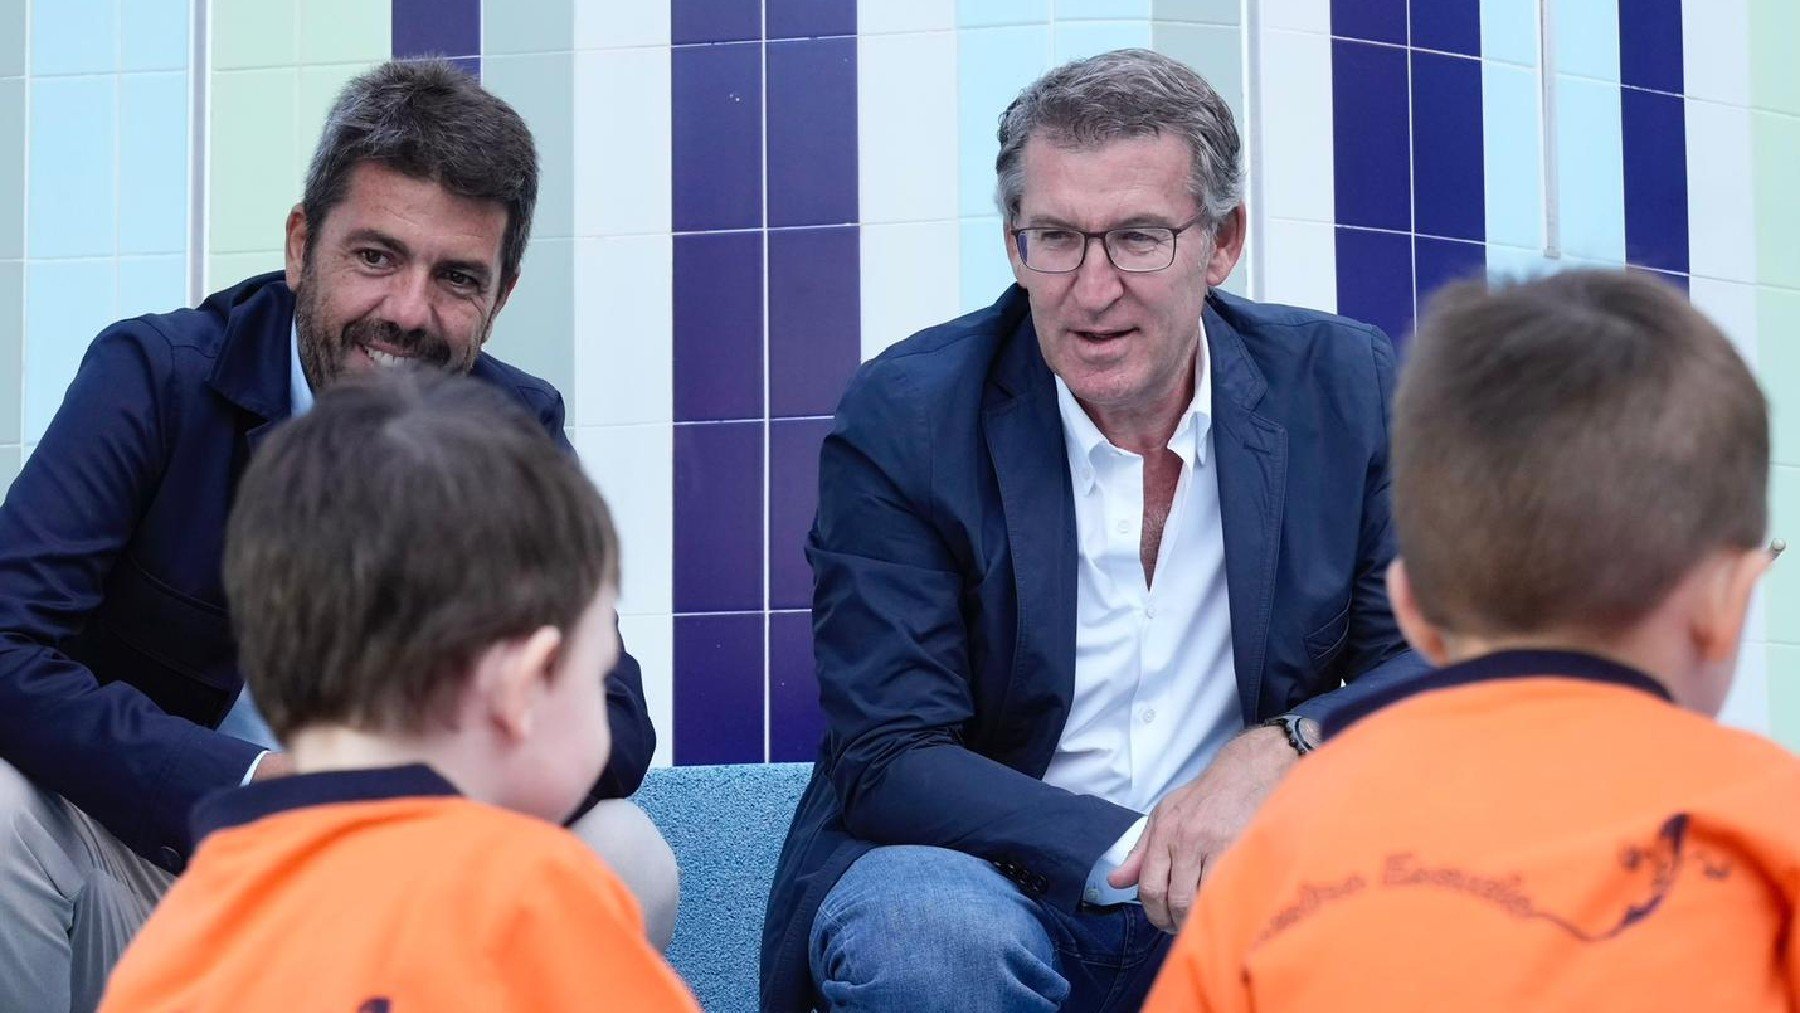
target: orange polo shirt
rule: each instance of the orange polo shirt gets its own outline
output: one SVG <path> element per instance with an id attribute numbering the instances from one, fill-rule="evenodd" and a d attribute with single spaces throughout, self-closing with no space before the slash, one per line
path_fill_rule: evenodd
<path id="1" fill-rule="evenodd" d="M 296 775 L 238 789 L 203 802 L 195 815 L 204 839 L 194 858 L 126 952 L 108 985 L 103 1011 L 177 1011 L 328 1010 L 337 1013 L 403 1013 L 420 1010 L 541 1011 L 584 1009 L 697 1011 L 686 988 L 646 941 L 637 903 L 595 854 L 570 833 L 547 823 L 466 799 L 427 766 Z"/>
<path id="2" fill-rule="evenodd" d="M 1397 1011 L 1788 1010 L 1799 1008 L 1800 760 L 1772 743 L 1677 708 L 1647 676 L 1596 658 L 1558 652 L 1506 652 L 1430 674 L 1354 725 L 1296 766 L 1203 888 L 1145 1008 L 1150 1013 L 1197 1011 Z"/>

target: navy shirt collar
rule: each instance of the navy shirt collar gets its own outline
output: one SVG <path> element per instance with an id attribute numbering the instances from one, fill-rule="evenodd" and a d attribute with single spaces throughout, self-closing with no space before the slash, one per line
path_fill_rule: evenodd
<path id="1" fill-rule="evenodd" d="M 1591 681 L 1636 689 L 1672 702 L 1669 692 L 1661 683 L 1636 669 L 1594 655 L 1571 651 L 1545 650 L 1512 650 L 1496 652 L 1414 676 L 1367 698 L 1325 714 L 1321 722 L 1322 737 L 1329 739 L 1379 709 L 1428 691 L 1509 679 L 1545 677 Z"/>
<path id="2" fill-rule="evenodd" d="M 401 766 L 297 774 L 235 788 L 208 796 L 196 806 L 193 817 L 194 840 L 201 840 L 212 832 L 228 829 L 294 809 L 329 804 L 385 800 L 408 797 L 459 796 L 457 788 L 430 766 L 421 763 Z"/>

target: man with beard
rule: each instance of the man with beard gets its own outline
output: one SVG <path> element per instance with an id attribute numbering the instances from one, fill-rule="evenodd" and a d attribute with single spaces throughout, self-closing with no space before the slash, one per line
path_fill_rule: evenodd
<path id="1" fill-rule="evenodd" d="M 199 308 L 123 321 L 105 330 L 91 345 L 54 419 L 0 509 L 0 910 L 0 1010 L 92 1009 L 108 970 L 192 851 L 189 809 L 210 791 L 284 775 L 291 768 L 243 695 L 221 576 L 222 540 L 236 482 L 258 445 L 277 424 L 310 408 L 314 394 L 347 373 L 420 364 L 469 375 L 517 399 L 566 450 L 563 400 L 553 387 L 482 352 L 493 321 L 517 283 L 538 187 L 537 155 L 530 132 L 514 110 L 446 62 L 389 63 L 350 82 L 333 107 L 286 230 L 285 271 L 252 278 L 208 298 Z M 605 682 L 613 753 L 573 828 L 605 856 L 641 900 L 653 939 L 667 941 L 676 895 L 673 856 L 644 815 L 622 799 L 640 784 L 655 744 L 636 662 L 624 654 Z"/>

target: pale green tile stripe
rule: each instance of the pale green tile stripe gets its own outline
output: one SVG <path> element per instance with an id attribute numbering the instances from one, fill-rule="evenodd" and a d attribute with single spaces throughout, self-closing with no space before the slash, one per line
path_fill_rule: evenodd
<path id="1" fill-rule="evenodd" d="M 1800 751 L 1800 646 L 1777 644 L 1767 645 L 1768 692 L 1772 736 L 1792 751 Z"/>
<path id="2" fill-rule="evenodd" d="M 1758 299 L 1758 373 L 1771 399 L 1774 466 L 1771 491 L 1771 526 L 1774 534 L 1800 547 L 1800 295 L 1783 289 L 1800 288 L 1800 251 L 1792 241 L 1800 224 L 1800 195 L 1792 186 L 1795 165 L 1800 163 L 1800 64 L 1793 59 L 1793 41 L 1800 36 L 1800 5 L 1791 0 L 1749 0 L 1749 18 L 1754 217 L 1756 224 Z M 1768 691 L 1771 733 L 1790 748 L 1800 749 L 1800 564 L 1797 551 L 1777 562 L 1767 578 Z"/>
<path id="3" fill-rule="evenodd" d="M 348 79 L 387 58 L 391 50 L 391 4 L 372 0 L 218 0 L 213 12 L 209 79 L 211 154 L 207 175 L 209 216 L 207 288 L 214 289 L 235 283 L 248 273 L 280 267 L 285 217 L 300 197 L 305 168 L 332 100 Z"/>

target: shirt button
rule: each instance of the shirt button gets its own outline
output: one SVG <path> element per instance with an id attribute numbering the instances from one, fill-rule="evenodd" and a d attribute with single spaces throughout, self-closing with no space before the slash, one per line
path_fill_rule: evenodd
<path id="1" fill-rule="evenodd" d="M 1116 529 L 1120 534 L 1128 533 L 1131 529 L 1130 521 L 1121 520 L 1116 524 Z"/>
<path id="2" fill-rule="evenodd" d="M 1098 905 L 1100 898 L 1100 894 L 1098 888 L 1089 886 L 1084 893 L 1084 900 L 1088 903 Z"/>
<path id="3" fill-rule="evenodd" d="M 1154 604 L 1145 606 L 1144 613 L 1147 619 L 1155 619 L 1156 611 Z"/>
<path id="4" fill-rule="evenodd" d="M 1144 707 L 1140 714 L 1140 718 L 1143 723 L 1148 724 L 1154 721 L 1156 714 L 1154 708 Z"/>

